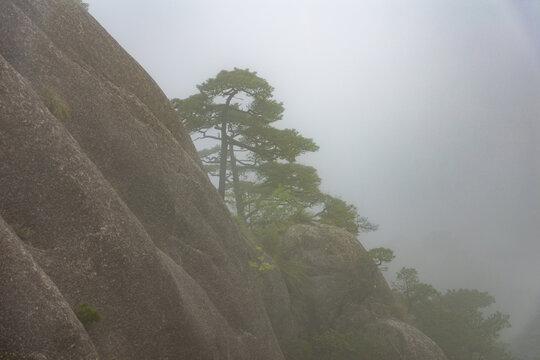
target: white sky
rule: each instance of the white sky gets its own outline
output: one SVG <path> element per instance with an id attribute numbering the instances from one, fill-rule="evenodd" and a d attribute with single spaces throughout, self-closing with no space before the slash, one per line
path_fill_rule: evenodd
<path id="1" fill-rule="evenodd" d="M 195 85 L 217 74 L 221 69 L 246 68 L 256 71 L 274 86 L 276 99 L 285 103 L 284 127 L 293 127 L 317 142 L 322 150 L 301 160 L 319 169 L 324 190 L 355 204 L 361 213 L 380 225 L 380 230 L 360 238 L 367 247 L 388 246 L 398 255 L 387 274 L 390 281 L 401 266 L 416 267 L 422 280 L 443 289 L 467 287 L 490 292 L 497 298 L 500 310 L 510 314 L 514 329 L 510 335 L 517 335 L 540 291 L 540 2 L 532 0 L 508 1 L 487 0 L 333 1 L 186 0 L 182 1 L 90 0 L 90 12 L 137 61 L 139 61 L 169 97 L 185 98 L 196 91 Z"/>

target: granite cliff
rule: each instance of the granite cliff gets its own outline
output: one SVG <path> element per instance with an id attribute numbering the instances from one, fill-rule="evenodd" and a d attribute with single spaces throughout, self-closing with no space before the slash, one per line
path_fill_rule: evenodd
<path id="1" fill-rule="evenodd" d="M 193 144 L 165 95 L 148 75 L 86 11 L 71 0 L 0 0 L 0 354 L 8 352 L 19 359 L 283 359 L 282 343 L 309 334 L 313 325 L 319 330 L 359 318 L 379 340 L 404 349 L 410 347 L 424 355 L 439 349 L 416 330 L 390 317 L 386 308 L 390 294 L 380 274 L 374 273 L 378 290 L 366 292 L 331 270 L 349 264 L 338 255 L 327 269 L 321 248 L 308 250 L 320 242 L 297 241 L 292 239 L 316 238 L 325 240 L 334 229 L 311 227 L 291 229 L 283 243 L 291 248 L 289 254 L 314 269 L 319 267 L 322 275 L 309 274 L 305 294 L 316 295 L 317 300 L 310 304 L 307 323 L 296 316 L 294 301 L 278 268 L 259 280 L 248 263 L 257 253 L 237 229 L 226 207 L 202 169 Z M 75 314 L 82 303 L 88 303 L 100 313 L 100 322 L 82 323 Z M 334 290 L 343 285 L 361 294 L 335 309 Z M 350 235 L 341 233 L 340 238 L 354 248 Z M 425 340 L 426 348 L 414 343 Z"/>

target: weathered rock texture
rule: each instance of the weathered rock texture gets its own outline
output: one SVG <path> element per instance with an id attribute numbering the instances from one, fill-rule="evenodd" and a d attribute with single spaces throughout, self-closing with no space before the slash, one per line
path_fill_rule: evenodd
<path id="1" fill-rule="evenodd" d="M 392 318 L 386 317 L 378 320 L 370 330 L 379 340 L 384 347 L 389 350 L 389 355 L 387 355 L 389 359 L 411 360 L 440 360 L 446 359 L 446 358 L 439 346 L 419 330 L 408 324 Z"/>
<path id="2" fill-rule="evenodd" d="M 16 359 L 108 359 L 284 359 L 276 337 L 283 341 L 332 326 L 350 327 L 350 322 L 375 324 L 374 333 L 393 333 L 387 344 L 395 345 L 390 339 L 404 339 L 400 349 L 412 347 L 423 354 L 410 338 L 425 341 L 420 333 L 385 316 L 390 293 L 379 272 L 369 272 L 369 281 L 357 283 L 353 271 L 359 271 L 356 255 L 365 252 L 352 236 L 330 227 L 293 227 L 284 243 L 290 256 L 308 266 L 306 321 L 298 321 L 288 288 L 278 268 L 259 280 L 248 263 L 258 255 L 239 233 L 226 207 L 200 166 L 193 144 L 164 94 L 147 74 L 74 0 L 0 0 L 0 353 L 16 353 Z M 99 312 L 102 321 L 82 324 L 74 314 L 81 303 L 88 303 Z"/>
<path id="3" fill-rule="evenodd" d="M 33 358 L 37 359 L 47 353 L 51 358 L 64 359 L 97 359 L 97 354 L 91 341 L 65 299 L 50 278 L 41 270 L 18 237 L 11 230 L 4 221 L 0 219 L 0 272 L 0 293 L 2 297 L 0 312 L 0 355 L 5 355 L 5 352 L 20 354 L 24 352 L 27 358 Z M 3 306 L 9 304 L 9 308 Z"/>
<path id="4" fill-rule="evenodd" d="M 250 248 L 239 234 L 224 204 L 200 167 L 192 143 L 163 93 L 137 63 L 74 1 L 1 0 L 0 10 L 0 215 L 10 227 L 3 228 L 0 252 L 2 259 L 0 310 L 0 351 L 11 351 L 24 358 L 37 351 L 48 359 L 279 359 L 282 355 L 260 298 L 252 284 L 255 279 L 249 267 Z M 101 321 L 82 327 L 68 310 L 77 308 L 84 301 L 99 310 Z M 21 287 L 11 292 L 9 288 L 14 281 Z M 60 106 L 63 116 L 53 114 Z"/>
<path id="5" fill-rule="evenodd" d="M 292 309 L 299 328 L 297 336 L 305 339 L 309 339 L 333 329 L 343 334 L 347 334 L 355 331 L 367 335 L 373 343 L 383 350 L 374 359 L 418 359 L 443 360 L 447 358 L 436 344 L 419 330 L 393 317 L 391 312 L 392 294 L 386 282 L 377 268 L 367 255 L 366 251 L 354 236 L 343 230 L 327 225 L 295 225 L 287 231 L 280 245 L 282 256 L 280 261 L 284 263 L 293 263 L 304 269 L 304 278 L 291 293 Z"/>

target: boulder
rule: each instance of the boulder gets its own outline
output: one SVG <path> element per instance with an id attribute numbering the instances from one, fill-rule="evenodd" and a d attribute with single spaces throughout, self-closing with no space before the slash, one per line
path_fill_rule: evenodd
<path id="1" fill-rule="evenodd" d="M 385 309 L 392 303 L 392 294 L 386 282 L 381 274 L 368 256 L 367 252 L 356 238 L 346 231 L 336 227 L 327 225 L 295 225 L 288 229 L 284 236 L 280 246 L 285 262 L 293 262 L 305 268 L 305 278 L 298 292 L 302 294 L 302 303 L 304 310 L 304 318 L 309 319 L 309 323 L 303 324 L 303 334 L 310 335 L 320 333 L 338 324 L 347 327 L 349 322 L 369 322 L 380 316 L 385 315 L 386 311 L 377 308 Z"/>
<path id="2" fill-rule="evenodd" d="M 392 311 L 393 296 L 390 289 L 381 273 L 357 238 L 342 229 L 327 225 L 295 225 L 288 229 L 280 243 L 281 262 L 286 263 L 295 263 L 297 268 L 304 268 L 304 278 L 290 294 L 293 313 L 299 329 L 298 338 L 305 342 L 311 342 L 313 347 L 321 350 L 321 342 L 330 341 L 333 347 L 338 342 L 350 342 L 371 359 L 391 360 L 396 359 L 415 359 L 446 360 L 444 353 L 435 343 L 419 330 L 393 316 Z M 298 344 L 302 342 L 296 341 L 296 347 L 291 352 L 287 352 L 288 358 L 298 357 Z M 287 343 L 282 345 L 287 350 Z"/>
<path id="3" fill-rule="evenodd" d="M 402 321 L 390 318 L 384 318 L 378 320 L 370 330 L 374 333 L 385 348 L 391 350 L 387 358 L 389 360 L 393 359 L 408 360 L 445 360 L 447 359 L 440 347 L 432 340 L 416 328 Z"/>

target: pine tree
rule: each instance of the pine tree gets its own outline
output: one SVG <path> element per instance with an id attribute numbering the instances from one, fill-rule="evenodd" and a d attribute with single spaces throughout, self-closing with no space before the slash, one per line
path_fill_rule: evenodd
<path id="1" fill-rule="evenodd" d="M 300 154 L 318 150 L 318 146 L 310 139 L 303 137 L 294 129 L 279 129 L 272 126 L 275 122 L 282 119 L 284 109 L 282 104 L 273 98 L 273 89 L 268 82 L 252 71 L 235 68 L 231 71 L 222 70 L 217 76 L 197 86 L 199 92 L 185 99 L 173 99 L 172 103 L 182 118 L 187 130 L 198 136 L 194 139 L 214 142 L 214 146 L 201 152 L 201 159 L 208 167 L 209 174 L 218 177 L 218 192 L 225 199 L 227 186 L 231 187 L 237 215 L 245 219 L 245 192 L 241 178 L 263 164 L 280 160 L 292 163 Z"/>

